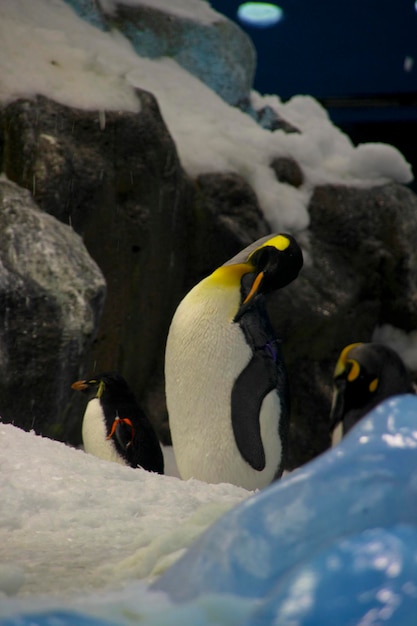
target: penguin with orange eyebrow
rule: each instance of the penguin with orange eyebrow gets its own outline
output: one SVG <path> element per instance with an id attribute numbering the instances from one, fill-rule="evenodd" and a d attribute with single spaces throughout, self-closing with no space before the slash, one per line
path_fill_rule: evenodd
<path id="1" fill-rule="evenodd" d="M 139 467 L 152 472 L 164 474 L 164 461 L 161 446 L 152 425 L 138 404 L 134 395 L 124 378 L 116 372 L 105 372 L 96 375 L 91 378 L 74 382 L 71 386 L 74 390 L 81 391 L 86 394 L 89 400 L 83 417 L 82 430 L 83 447 L 86 452 L 105 460 L 120 463 L 135 468 Z"/>
<path id="2" fill-rule="evenodd" d="M 330 414 L 330 428 L 332 432 L 341 422 L 344 436 L 357 422 L 382 401 L 394 395 L 410 393 L 416 393 L 412 381 L 411 374 L 396 351 L 385 345 L 374 343 L 353 343 L 346 346 L 341 352 L 335 367 L 333 378 L 333 396 Z"/>
<path id="3" fill-rule="evenodd" d="M 252 490 L 265 487 L 282 474 L 286 452 L 289 421 L 289 399 L 287 375 L 280 344 L 267 314 L 265 295 L 284 287 L 296 279 L 303 265 L 302 251 L 293 236 L 284 233 L 267 236 L 253 243 L 197 284 L 179 304 L 170 327 L 166 346 L 165 367 L 166 399 L 173 447 L 179 472 L 183 479 L 195 478 L 210 483 L 230 483 Z"/>

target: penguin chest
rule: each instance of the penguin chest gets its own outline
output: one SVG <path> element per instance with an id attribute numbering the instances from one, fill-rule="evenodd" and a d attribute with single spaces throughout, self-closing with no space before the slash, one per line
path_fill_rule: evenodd
<path id="1" fill-rule="evenodd" d="M 223 290 L 217 295 L 212 289 L 209 299 L 205 298 L 201 288 L 202 282 L 180 304 L 173 319 L 169 333 L 166 350 L 166 396 L 173 446 L 179 471 L 184 480 L 193 477 L 210 483 L 229 482 L 251 490 L 269 484 L 274 478 L 281 450 L 278 431 L 279 399 L 275 390 L 264 398 L 259 414 L 261 435 L 265 451 L 266 465 L 262 471 L 257 471 L 241 457 L 232 427 L 231 403 L 232 393 L 236 380 L 251 360 L 253 353 L 246 341 L 239 324 L 232 322 L 240 301 L 239 290 Z"/>
<path id="2" fill-rule="evenodd" d="M 84 451 L 104 460 L 121 464 L 126 465 L 126 461 L 119 455 L 112 440 L 106 440 L 107 434 L 105 417 L 99 399 L 95 398 L 88 403 L 84 416 L 82 427 L 82 435 Z"/>

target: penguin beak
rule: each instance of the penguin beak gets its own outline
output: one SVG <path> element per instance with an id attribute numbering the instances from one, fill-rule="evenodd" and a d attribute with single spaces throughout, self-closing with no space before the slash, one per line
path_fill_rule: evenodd
<path id="1" fill-rule="evenodd" d="M 88 385 L 85 380 L 81 380 L 74 382 L 71 386 L 71 388 L 77 391 L 82 391 L 88 388 Z"/>
<path id="2" fill-rule="evenodd" d="M 256 276 L 250 289 L 249 292 L 242 303 L 235 316 L 233 321 L 238 322 L 242 317 L 250 306 L 255 297 L 258 293 L 260 286 L 264 277 L 264 272 L 260 271 Z"/>
<path id="3" fill-rule="evenodd" d="M 253 299 L 253 298 L 257 293 L 261 283 L 264 277 L 264 272 L 260 271 L 255 278 L 251 288 L 244 301 L 243 300 L 243 305 L 245 305 L 250 301 Z"/>

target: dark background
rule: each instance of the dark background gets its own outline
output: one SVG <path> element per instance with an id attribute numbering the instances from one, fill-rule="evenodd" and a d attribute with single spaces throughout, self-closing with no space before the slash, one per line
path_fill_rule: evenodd
<path id="1" fill-rule="evenodd" d="M 258 58 L 254 89 L 262 94 L 276 94 L 284 101 L 296 94 L 309 94 L 318 99 L 328 110 L 332 120 L 350 136 L 354 143 L 381 141 L 396 146 L 413 166 L 415 177 L 417 173 L 417 13 L 413 0 L 280 0 L 276 1 L 283 11 L 283 19 L 272 27 L 260 28 L 240 22 L 236 12 L 241 3 L 235 0 L 209 0 L 212 7 L 237 23 L 252 38 Z M 417 192 L 417 183 L 413 182 L 410 186 Z M 407 60 L 412 67 L 406 70 Z"/>

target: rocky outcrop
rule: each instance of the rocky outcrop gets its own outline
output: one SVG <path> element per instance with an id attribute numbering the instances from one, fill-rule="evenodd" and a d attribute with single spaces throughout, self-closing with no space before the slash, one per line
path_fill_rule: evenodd
<path id="1" fill-rule="evenodd" d="M 39 209 L 32 200 L 30 193 L 8 181 L 0 180 L 0 419 L 57 439 L 70 440 L 78 427 L 77 420 L 65 419 L 71 394 L 69 385 L 78 376 L 80 365 L 91 347 L 102 309 L 105 293 L 105 282 L 99 269 L 87 252 L 79 236 L 69 227 Z"/>
<path id="2" fill-rule="evenodd" d="M 164 8 L 148 4 L 126 5 L 120 0 L 109 5 L 92 2 L 88 0 L 65 0 L 74 8 L 77 13 L 93 25 L 105 30 L 116 29 L 125 35 L 140 56 L 151 58 L 169 57 L 175 60 L 179 65 L 202 81 L 228 103 L 235 105 L 247 99 L 252 86 L 255 69 L 256 57 L 255 49 L 249 37 L 233 22 L 202 3 L 193 9 L 191 5 L 187 8 L 186 4 L 179 10 L 166 4 Z"/>
<path id="3" fill-rule="evenodd" d="M 117 369 L 128 380 L 138 398 L 142 401 L 164 440 L 170 440 L 164 425 L 167 419 L 164 396 L 163 369 L 165 341 L 172 315 L 180 299 L 193 284 L 244 247 L 271 230 L 262 215 L 254 192 L 240 176 L 232 173 L 202 175 L 193 182 L 183 173 L 174 145 L 161 117 L 154 96 L 140 90 L 141 114 L 84 111 L 63 106 L 41 96 L 12 103 L 3 110 L 4 144 L 4 168 L 8 177 L 29 190 L 40 207 L 78 232 L 106 278 L 107 296 L 97 335 L 88 359 L 80 358 L 83 376 L 98 370 Z M 79 399 L 74 396 L 68 419 L 75 420 L 80 413 Z"/>
<path id="4" fill-rule="evenodd" d="M 78 110 L 63 106 L 42 97 L 14 102 L 4 110 L 5 146 L 5 171 L 8 177 L 31 191 L 36 201 L 43 210 L 67 224 L 80 234 L 89 252 L 101 269 L 107 281 L 107 298 L 90 361 L 84 363 L 84 374 L 113 369 L 120 371 L 140 398 L 149 387 L 149 380 L 162 365 L 166 333 L 175 307 L 184 290 L 184 277 L 188 254 L 187 245 L 193 190 L 179 163 L 174 144 L 164 124 L 154 97 L 147 92 L 138 92 L 141 104 L 140 114 L 108 112 L 100 116 L 95 112 Z"/>

